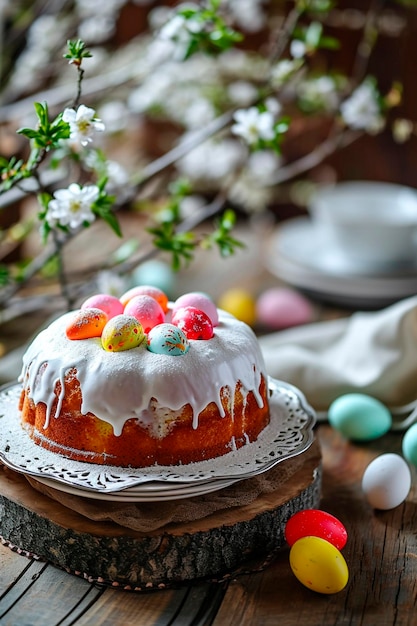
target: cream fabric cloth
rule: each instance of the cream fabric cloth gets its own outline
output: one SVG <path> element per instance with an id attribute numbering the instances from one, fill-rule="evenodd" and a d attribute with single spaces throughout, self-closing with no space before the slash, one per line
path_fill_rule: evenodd
<path id="1" fill-rule="evenodd" d="M 366 393 L 379 399 L 389 407 L 395 419 L 394 428 L 404 428 L 414 421 L 417 404 L 417 296 L 413 296 L 377 312 L 359 312 L 346 319 L 311 324 L 275 333 L 259 338 L 266 363 L 267 371 L 270 376 L 291 383 L 300 389 L 317 412 L 319 418 L 325 418 L 325 413 L 330 403 L 340 395 L 350 392 Z"/>

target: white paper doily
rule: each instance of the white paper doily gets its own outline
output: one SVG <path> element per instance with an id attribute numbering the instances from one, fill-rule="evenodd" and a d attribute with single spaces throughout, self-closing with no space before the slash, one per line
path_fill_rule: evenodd
<path id="1" fill-rule="evenodd" d="M 174 489 L 187 483 L 193 484 L 228 479 L 242 480 L 263 473 L 282 461 L 298 455 L 308 449 L 314 438 L 315 413 L 299 390 L 291 385 L 270 378 L 268 383 L 271 420 L 256 441 L 221 457 L 187 465 L 173 466 L 155 466 L 137 469 L 94 464 L 69 460 L 58 454 L 50 452 L 35 444 L 21 426 L 18 405 L 21 387 L 18 383 L 0 389 L 0 460 L 7 466 L 15 471 L 35 477 L 50 479 L 72 487 L 104 493 L 117 492 L 134 487 L 137 493 L 153 493 L 153 483 L 156 491 L 161 490 L 161 482 L 170 483 Z"/>

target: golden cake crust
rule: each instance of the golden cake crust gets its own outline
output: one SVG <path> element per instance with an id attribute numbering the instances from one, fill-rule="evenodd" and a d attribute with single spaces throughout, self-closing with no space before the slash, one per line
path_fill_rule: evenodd
<path id="1" fill-rule="evenodd" d="M 147 467 L 153 465 L 180 465 L 216 458 L 256 440 L 269 421 L 266 381 L 262 378 L 259 391 L 264 401 L 263 407 L 259 406 L 252 392 L 245 394 L 239 381 L 232 397 L 227 388 L 221 390 L 221 398 L 225 415 L 221 416 L 217 406 L 213 401 L 198 415 L 198 428 L 193 428 L 193 413 L 190 405 L 185 405 L 180 411 L 172 412 L 172 423 L 167 434 L 160 438 L 154 436 L 134 418 L 125 422 L 121 435 L 116 436 L 111 425 L 90 413 L 83 415 L 81 411 L 82 396 L 75 371 L 65 377 L 65 391 L 59 417 L 54 417 L 60 391 L 60 382 L 55 392 L 56 397 L 50 418 L 46 420 L 46 405 L 42 403 L 34 404 L 25 389 L 21 392 L 20 407 L 22 424 L 36 444 L 54 453 L 60 453 L 70 459 L 100 464 L 139 467 Z M 156 406 L 151 406 L 151 412 L 157 412 Z"/>

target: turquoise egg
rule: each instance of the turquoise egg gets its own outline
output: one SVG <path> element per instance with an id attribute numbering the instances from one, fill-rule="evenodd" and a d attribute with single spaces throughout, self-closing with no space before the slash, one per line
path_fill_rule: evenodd
<path id="1" fill-rule="evenodd" d="M 392 422 L 391 414 L 385 405 L 377 399 L 365 394 L 357 393 L 350 393 L 341 396 L 334 400 L 330 406 L 328 412 L 328 418 L 329 422 L 333 427 L 344 435 L 347 439 L 361 441 L 367 441 L 375 439 L 384 435 L 391 428 Z"/>
<path id="2" fill-rule="evenodd" d="M 417 424 L 413 424 L 412 426 L 408 428 L 403 437 L 402 444 L 402 452 L 405 458 L 413 465 L 417 467 Z"/>
<path id="3" fill-rule="evenodd" d="M 147 347 L 149 351 L 158 354 L 173 356 L 180 356 L 184 354 L 188 351 L 190 345 L 186 336 L 178 327 L 168 323 L 164 323 L 153 327 L 149 332 L 147 336 Z"/>

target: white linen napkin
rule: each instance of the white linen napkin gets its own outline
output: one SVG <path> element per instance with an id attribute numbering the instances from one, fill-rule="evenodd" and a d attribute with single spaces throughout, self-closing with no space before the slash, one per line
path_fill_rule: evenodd
<path id="1" fill-rule="evenodd" d="M 394 428 L 405 428 L 417 418 L 417 296 L 412 296 L 377 312 L 358 312 L 347 318 L 332 321 L 315 323 L 270 334 L 260 338 L 260 344 L 265 360 L 268 374 L 274 378 L 289 382 L 300 389 L 317 412 L 319 419 L 324 418 L 330 403 L 340 395 L 351 392 L 366 393 L 382 401 L 391 411 L 395 420 Z"/>

